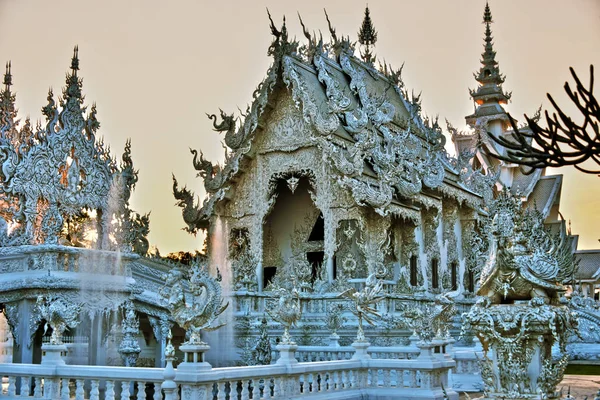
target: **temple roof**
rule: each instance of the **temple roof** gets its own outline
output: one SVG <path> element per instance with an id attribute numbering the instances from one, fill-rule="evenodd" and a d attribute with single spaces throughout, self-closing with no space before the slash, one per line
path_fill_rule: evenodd
<path id="1" fill-rule="evenodd" d="M 576 256 L 579 261 L 579 267 L 576 272 L 575 279 L 578 280 L 590 280 L 597 281 L 600 277 L 600 249 L 595 249 L 593 250 L 580 250 L 575 252 Z"/>
<path id="2" fill-rule="evenodd" d="M 444 149 L 445 139 L 437 120 L 421 116 L 420 96 L 409 95 L 401 79 L 401 71 L 386 65 L 377 70 L 371 62 L 361 60 L 354 55 L 354 45 L 346 38 L 340 38 L 330 24 L 331 43 L 326 43 L 308 32 L 301 21 L 308 43 L 302 45 L 289 39 L 285 21 L 281 28 L 276 28 L 271 19 L 271 31 L 275 38 L 269 49 L 274 61 L 267 73 L 267 77 L 259 86 L 240 126 L 235 127 L 235 118 L 222 113 L 223 122 L 218 124 L 214 116 L 215 131 L 226 132 L 225 142 L 231 150 L 223 167 L 214 166 L 202 157 L 194 164 L 204 181 L 209 196 L 200 212 L 205 220 L 210 214 L 216 198 L 224 198 L 231 179 L 244 171 L 243 156 L 254 154 L 254 138 L 266 125 L 269 108 L 275 105 L 278 94 L 285 90 L 290 94 L 305 124 L 311 128 L 310 146 L 315 146 L 324 153 L 323 158 L 335 174 L 340 185 L 349 189 L 358 204 L 372 206 L 378 213 L 387 213 L 392 203 L 413 202 L 420 203 L 422 189 L 432 190 L 440 195 L 451 196 L 476 208 L 480 203 L 480 196 L 467 188 L 460 180 L 458 172 L 451 163 Z M 174 191 L 180 206 L 186 207 L 192 197 L 191 192 L 179 189 L 175 181 Z M 188 224 L 190 231 L 196 229 Z"/>

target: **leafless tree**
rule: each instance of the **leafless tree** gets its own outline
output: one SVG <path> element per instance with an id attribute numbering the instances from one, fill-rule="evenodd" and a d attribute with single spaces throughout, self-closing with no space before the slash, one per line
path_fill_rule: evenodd
<path id="1" fill-rule="evenodd" d="M 489 134 L 494 141 L 507 149 L 506 155 L 493 155 L 501 160 L 522 165 L 524 173 L 531 174 L 535 169 L 547 167 L 559 167 L 571 165 L 585 173 L 596 174 L 600 173 L 600 169 L 589 169 L 582 164 L 590 159 L 600 166 L 600 133 L 599 129 L 600 109 L 598 101 L 593 94 L 594 74 L 594 67 L 590 64 L 590 78 L 589 89 L 586 89 L 573 69 L 569 68 L 576 83 L 576 91 L 572 90 L 567 81 L 564 86 L 566 93 L 583 116 L 583 122 L 579 125 L 563 112 L 549 93 L 546 95 L 556 111 L 551 114 L 545 110 L 545 118 L 547 127 L 543 127 L 538 124 L 537 118 L 530 118 L 525 114 L 526 122 L 530 129 L 518 128 L 516 120 L 509 116 L 513 131 L 509 136 L 496 136 Z"/>

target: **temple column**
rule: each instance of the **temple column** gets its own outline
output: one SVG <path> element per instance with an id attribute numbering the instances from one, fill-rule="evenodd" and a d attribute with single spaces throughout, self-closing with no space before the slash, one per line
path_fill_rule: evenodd
<path id="1" fill-rule="evenodd" d="M 148 316 L 149 322 L 150 322 L 157 345 L 155 351 L 155 367 L 160 368 L 164 368 L 165 353 L 167 342 L 168 334 L 173 325 L 166 317 L 161 317 L 160 319 L 156 317 Z"/>

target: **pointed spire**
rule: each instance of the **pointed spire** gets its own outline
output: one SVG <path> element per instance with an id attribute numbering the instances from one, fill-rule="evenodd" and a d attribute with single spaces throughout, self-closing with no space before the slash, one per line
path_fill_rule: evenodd
<path id="1" fill-rule="evenodd" d="M 10 87 L 12 84 L 11 65 L 11 61 L 6 62 L 6 69 L 3 82 L 5 86 L 5 91 L 9 92 L 10 94 Z"/>
<path id="2" fill-rule="evenodd" d="M 476 104 L 476 109 L 473 115 L 467 117 L 467 121 L 473 118 L 479 117 L 484 115 L 489 116 L 498 114 L 500 119 L 507 119 L 502 104 L 507 104 L 510 99 L 510 93 L 504 92 L 502 88 L 505 78 L 500 72 L 496 58 L 496 53 L 493 48 L 493 38 L 491 30 L 491 25 L 493 22 L 491 11 L 488 2 L 486 2 L 483 18 L 483 22 L 485 25 L 484 50 L 480 61 L 482 65 L 479 71 L 473 75 L 480 86 L 475 90 L 470 90 L 471 96 Z"/>
<path id="3" fill-rule="evenodd" d="M 76 76 L 79 69 L 78 47 L 78 45 L 75 45 L 74 50 L 74 51 L 71 63 L 71 69 L 74 75 Z"/>
<path id="4" fill-rule="evenodd" d="M 15 95 L 11 91 L 12 82 L 11 65 L 10 61 L 6 63 L 6 68 L 3 81 L 4 85 L 4 89 L 0 91 L 0 136 L 11 138 L 16 136 L 16 126 L 19 122 L 15 120 L 17 116 L 17 111 L 15 108 Z"/>
<path id="5" fill-rule="evenodd" d="M 358 33 L 358 39 L 359 43 L 363 46 L 364 50 L 361 54 L 364 61 L 368 63 L 372 63 L 375 61 L 375 57 L 371 50 L 372 45 L 374 47 L 377 40 L 377 33 L 373 25 L 370 15 L 370 11 L 367 4 L 365 9 L 365 13 L 363 21 L 360 29 Z"/>
<path id="6" fill-rule="evenodd" d="M 70 67 L 71 71 L 66 75 L 66 85 L 63 90 L 63 95 L 59 102 L 63 107 L 59 115 L 59 120 L 63 128 L 67 125 L 76 126 L 82 129 L 84 126 L 84 120 L 83 113 L 86 107 L 82 107 L 83 102 L 82 87 L 82 79 L 77 76 L 77 72 L 79 69 L 78 46 L 75 45 Z"/>

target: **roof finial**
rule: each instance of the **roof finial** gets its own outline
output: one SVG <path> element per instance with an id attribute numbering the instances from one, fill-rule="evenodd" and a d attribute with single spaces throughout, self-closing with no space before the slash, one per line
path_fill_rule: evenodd
<path id="1" fill-rule="evenodd" d="M 488 24 L 493 22 L 491 13 L 489 5 L 489 4 L 486 0 L 486 5 L 484 11 L 484 23 L 488 23 Z"/>
<path id="2" fill-rule="evenodd" d="M 510 94 L 503 91 L 502 87 L 505 77 L 500 72 L 498 63 L 495 59 L 496 53 L 493 48 L 493 39 L 491 29 L 491 24 L 493 23 L 491 11 L 488 2 L 486 2 L 483 18 L 483 22 L 485 25 L 484 50 L 481 61 L 482 66 L 479 71 L 474 74 L 476 80 L 479 84 L 478 89 L 469 91 L 476 105 L 475 113 L 466 117 L 469 124 L 474 123 L 476 118 L 484 115 L 489 116 L 493 114 L 498 116 L 498 119 L 507 120 L 504 109 L 500 105 L 507 103 L 510 99 Z M 500 106 L 499 110 L 496 106 Z"/>
<path id="3" fill-rule="evenodd" d="M 377 33 L 373 25 L 372 21 L 370 17 L 370 11 L 367 4 L 363 21 L 360 29 L 358 33 L 358 40 L 360 44 L 364 47 L 364 52 L 361 52 L 361 55 L 364 61 L 368 63 L 372 63 L 375 61 L 375 57 L 371 50 L 371 46 L 374 46 L 377 40 Z"/>
<path id="4" fill-rule="evenodd" d="M 78 45 L 75 45 L 71 65 L 71 69 L 75 75 L 79 69 L 78 49 Z"/>
<path id="5" fill-rule="evenodd" d="M 11 61 L 8 61 L 6 64 L 6 69 L 3 82 L 5 86 L 5 90 L 8 91 L 10 91 L 10 87 L 12 84 L 11 65 Z"/>

